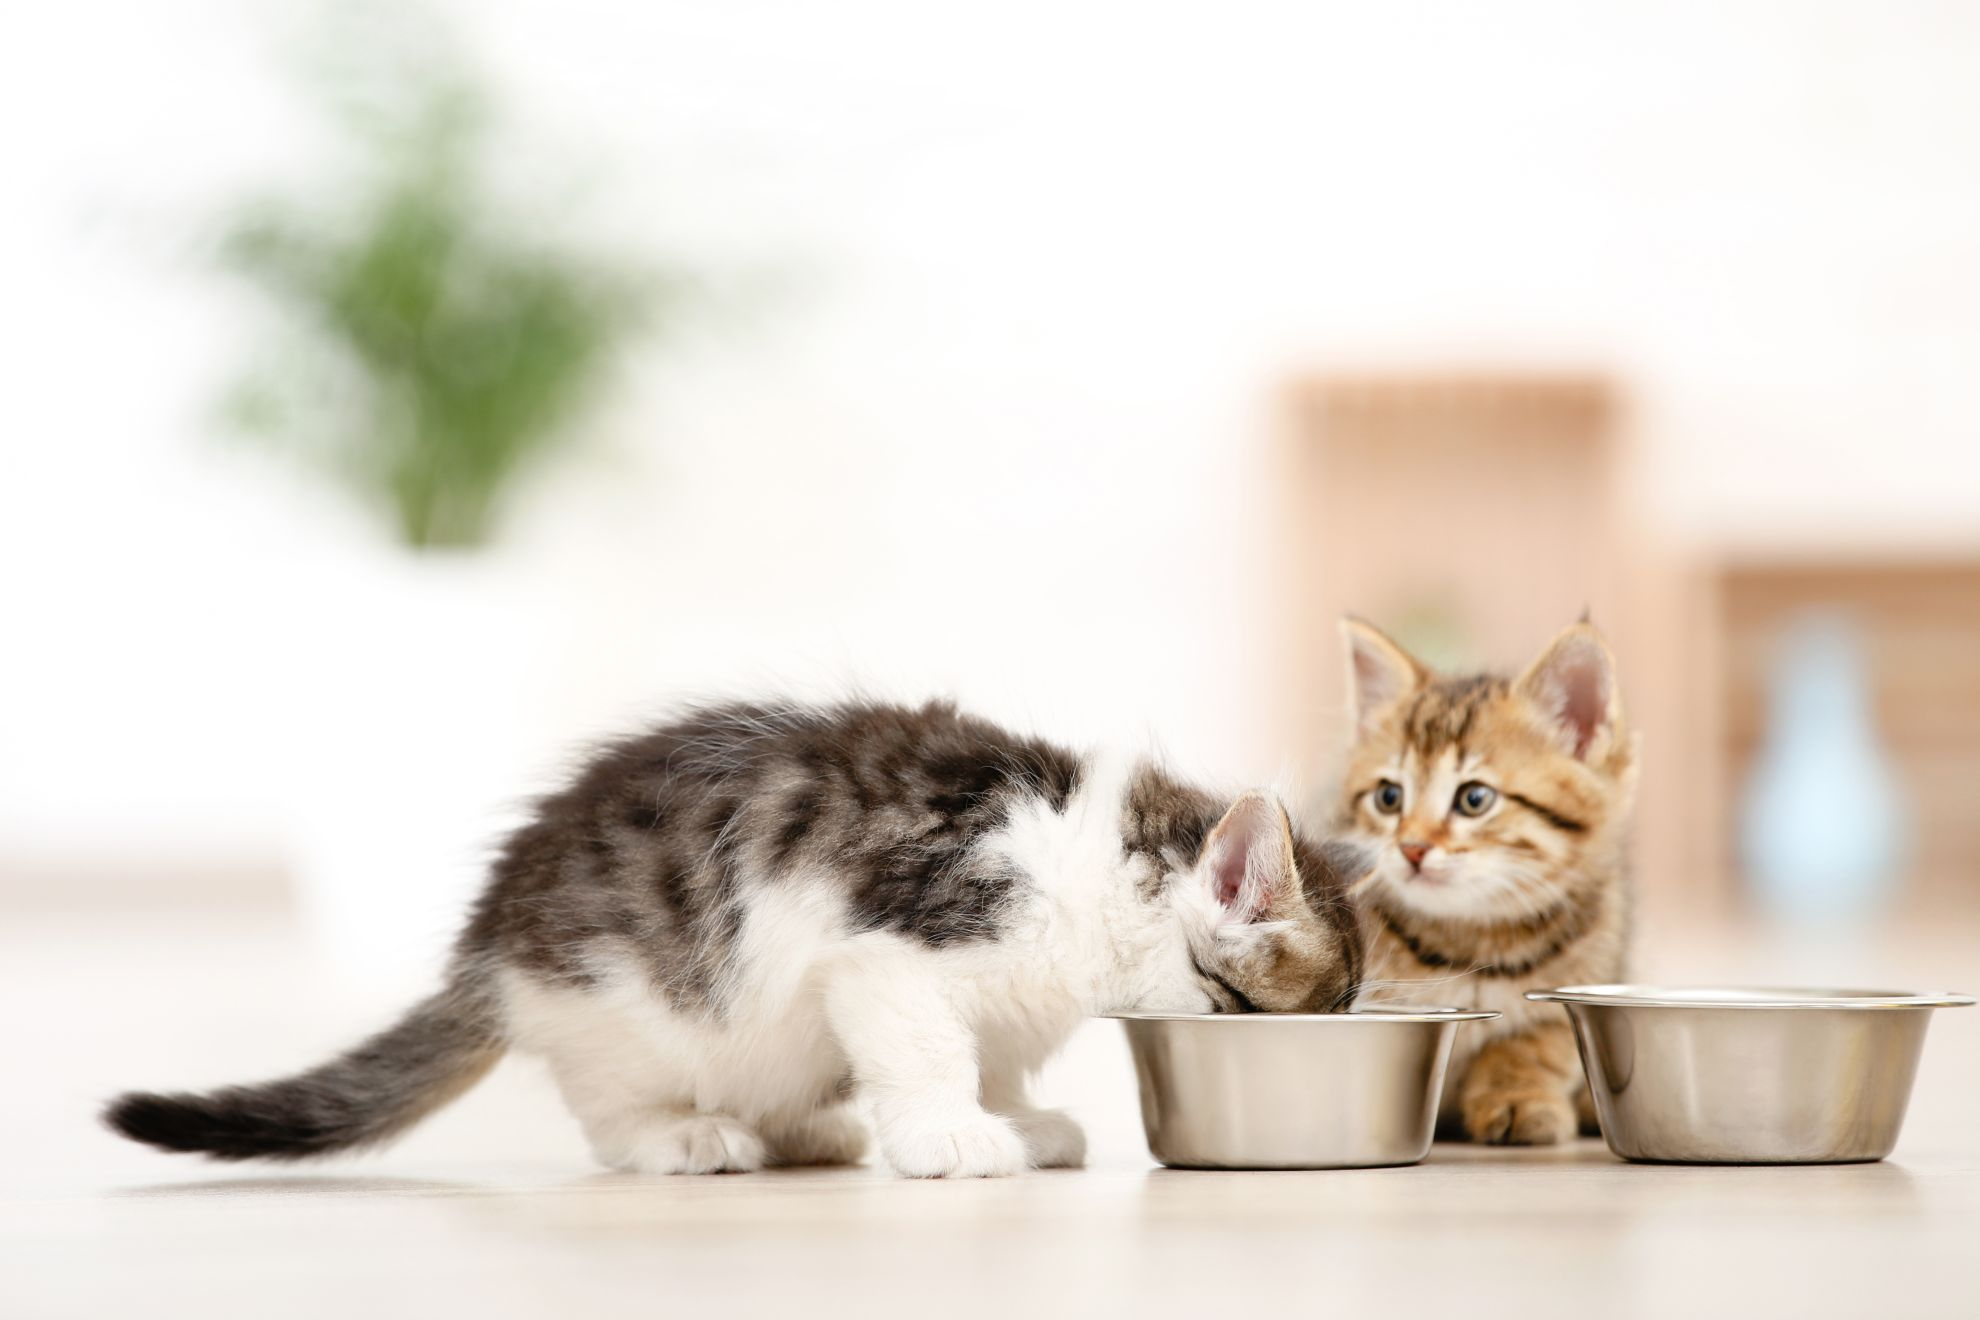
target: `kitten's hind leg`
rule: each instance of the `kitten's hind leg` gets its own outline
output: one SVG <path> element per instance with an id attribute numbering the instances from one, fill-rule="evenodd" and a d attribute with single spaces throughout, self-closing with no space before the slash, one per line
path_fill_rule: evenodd
<path id="1" fill-rule="evenodd" d="M 608 1168 L 652 1174 L 696 1174 L 755 1171 L 766 1163 L 765 1143 L 753 1127 L 727 1114 L 694 1112 L 684 1095 L 670 1095 L 621 1057 L 611 1065 L 600 1065 L 599 1056 L 578 1052 L 564 1057 L 550 1056 L 551 1069 L 569 1110 L 578 1118 L 596 1159 Z"/>
<path id="2" fill-rule="evenodd" d="M 849 1105 L 838 1104 L 809 1111 L 788 1121 L 767 1121 L 762 1125 L 769 1163 L 784 1166 L 850 1165 L 858 1163 L 869 1148 L 869 1135 L 865 1124 Z"/>
<path id="3" fill-rule="evenodd" d="M 871 1104 L 878 1142 L 892 1168 L 907 1177 L 999 1177 L 1023 1171 L 1028 1161 L 1024 1143 L 1010 1121 L 985 1110 L 980 1102 L 975 1033 L 948 998 L 950 987 L 924 965 L 925 954 L 873 948 L 834 970 L 826 986 L 826 1011 L 833 1030 Z"/>
<path id="4" fill-rule="evenodd" d="M 1063 1110 L 1035 1108 L 1030 1104 L 1021 1074 L 1002 1075 L 992 1070 L 985 1075 L 984 1102 L 990 1110 L 1007 1118 L 1016 1128 L 1025 1145 L 1029 1164 L 1036 1168 L 1076 1168 L 1084 1166 L 1087 1144 L 1083 1128 Z"/>
<path id="5" fill-rule="evenodd" d="M 624 1130 L 622 1137 L 607 1150 L 594 1143 L 594 1152 L 612 1167 L 649 1174 L 703 1174 L 756 1171 L 767 1162 L 764 1142 L 754 1129 L 729 1115 L 659 1110 L 648 1112 Z"/>
<path id="6" fill-rule="evenodd" d="M 1079 1168 L 1085 1164 L 1087 1143 L 1084 1131 L 1065 1111 L 1054 1109 L 1026 1109 L 1006 1113 L 1024 1141 L 1029 1164 L 1037 1168 Z"/>

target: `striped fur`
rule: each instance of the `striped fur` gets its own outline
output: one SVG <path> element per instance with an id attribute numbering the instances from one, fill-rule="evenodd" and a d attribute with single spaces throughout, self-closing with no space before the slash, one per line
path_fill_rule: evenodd
<path id="1" fill-rule="evenodd" d="M 1459 1045 L 1444 1096 L 1444 1127 L 1484 1141 L 1546 1145 L 1574 1134 L 1583 1087 L 1578 1061 L 1562 1010 L 1525 1002 L 1526 989 L 1621 978 L 1630 913 L 1624 849 L 1638 762 L 1635 740 L 1626 723 L 1609 649 L 1586 621 L 1569 627 L 1518 677 L 1436 674 L 1368 623 L 1346 620 L 1356 730 L 1339 807 L 1340 834 L 1377 850 L 1378 863 L 1360 893 L 1370 970 L 1365 996 L 1497 1009 L 1506 1016 Z"/>

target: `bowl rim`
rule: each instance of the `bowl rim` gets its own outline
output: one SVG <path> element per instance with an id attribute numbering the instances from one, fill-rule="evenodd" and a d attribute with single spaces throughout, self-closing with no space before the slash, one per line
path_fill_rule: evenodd
<path id="1" fill-rule="evenodd" d="M 1972 1006 L 1976 1001 L 1972 996 L 1946 991 L 1904 991 L 1864 988 L 1701 985 L 1668 985 L 1611 983 L 1576 985 L 1524 992 L 1528 1001 L 1624 1007 L 1733 1010 L 1798 1011 L 1846 1010 L 1861 1011 L 1945 1008 Z"/>
<path id="2" fill-rule="evenodd" d="M 1502 1017 L 1500 1011 L 1446 1006 L 1393 1005 L 1377 1003 L 1341 1013 L 1262 1012 L 1246 1013 L 1192 1013 L 1141 1011 L 1124 1011 L 1099 1014 L 1099 1018 L 1125 1021 L 1182 1022 L 1295 1022 L 1332 1023 L 1380 1021 L 1390 1023 L 1444 1023 L 1487 1020 Z"/>

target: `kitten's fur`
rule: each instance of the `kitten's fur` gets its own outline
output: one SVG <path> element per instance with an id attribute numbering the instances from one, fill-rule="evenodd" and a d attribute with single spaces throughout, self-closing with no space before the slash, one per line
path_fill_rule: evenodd
<path id="1" fill-rule="evenodd" d="M 133 1139 L 223 1158 L 304 1158 L 388 1139 L 470 1087 L 510 1045 L 543 1055 L 603 1164 L 650 1172 L 704 1172 L 859 1159 L 867 1132 L 847 1100 L 860 1092 L 887 1160 L 903 1175 L 991 1175 L 1082 1162 L 1085 1138 L 1067 1116 L 1029 1106 L 1026 1081 L 1086 1015 L 1114 1010 L 1327 1010 L 1346 1005 L 1359 979 L 1363 949 L 1345 887 L 1366 870 L 1365 853 L 1308 844 L 1267 794 L 1220 801 L 1145 763 L 1115 766 L 1002 730 L 945 705 L 713 706 L 606 749 L 510 840 L 459 944 L 446 987 L 384 1033 L 297 1078 L 197 1095 L 132 1094 L 112 1104 L 107 1120 Z"/>
<path id="2" fill-rule="evenodd" d="M 1524 1001 L 1526 989 L 1618 981 L 1622 976 L 1629 906 L 1625 869 L 1625 838 L 1637 769 L 1636 741 L 1626 726 L 1608 646 L 1586 621 L 1566 628 L 1520 678 L 1436 675 L 1366 622 L 1345 621 L 1356 727 L 1339 821 L 1343 836 L 1378 849 L 1375 871 L 1359 889 L 1373 996 L 1497 1009 L 1505 1016 L 1462 1035 L 1448 1075 L 1441 1125 L 1489 1143 L 1546 1144 L 1566 1139 L 1590 1119 L 1576 1049 L 1563 1010 Z M 1476 816 L 1459 808 L 1460 796 L 1472 783 L 1488 787 L 1492 800 Z M 1384 800 L 1385 783 L 1400 788 L 1399 799 Z"/>

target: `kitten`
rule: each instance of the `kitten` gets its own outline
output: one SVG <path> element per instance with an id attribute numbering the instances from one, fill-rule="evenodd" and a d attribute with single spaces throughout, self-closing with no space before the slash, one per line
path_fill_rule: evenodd
<path id="1" fill-rule="evenodd" d="M 1637 771 L 1636 741 L 1625 724 L 1610 651 L 1586 620 L 1564 630 L 1520 678 L 1436 675 L 1364 621 L 1345 620 L 1356 727 L 1339 819 L 1343 837 L 1378 849 L 1376 870 L 1356 892 L 1363 915 L 1371 982 L 1381 996 L 1495 1009 L 1505 1016 L 1462 1034 L 1447 1077 L 1440 1128 L 1484 1142 L 1549 1145 L 1592 1123 L 1574 1040 L 1562 1009 L 1525 1002 L 1526 989 L 1620 980 L 1630 908 L 1625 874 L 1625 835 Z"/>
<path id="2" fill-rule="evenodd" d="M 1368 867 L 1360 850 L 1309 844 L 1267 793 L 1220 800 L 1146 763 L 1118 766 L 1003 730 L 946 706 L 849 705 L 712 706 L 607 748 L 509 840 L 458 944 L 445 987 L 397 1024 L 331 1061 L 289 1079 L 195 1095 L 127 1094 L 105 1116 L 122 1134 L 157 1146 L 227 1159 L 311 1157 L 387 1140 L 464 1092 L 510 1047 L 542 1055 L 602 1164 L 642 1172 L 709 1172 L 859 1160 L 868 1134 L 849 1100 L 863 1098 L 885 1159 L 904 1176 L 986 1176 L 1083 1162 L 1084 1134 L 1065 1114 L 1030 1107 L 1026 1082 L 1086 1015 L 1111 1011 L 1333 1010 L 1352 1000 L 1363 952 L 1345 887 Z"/>

